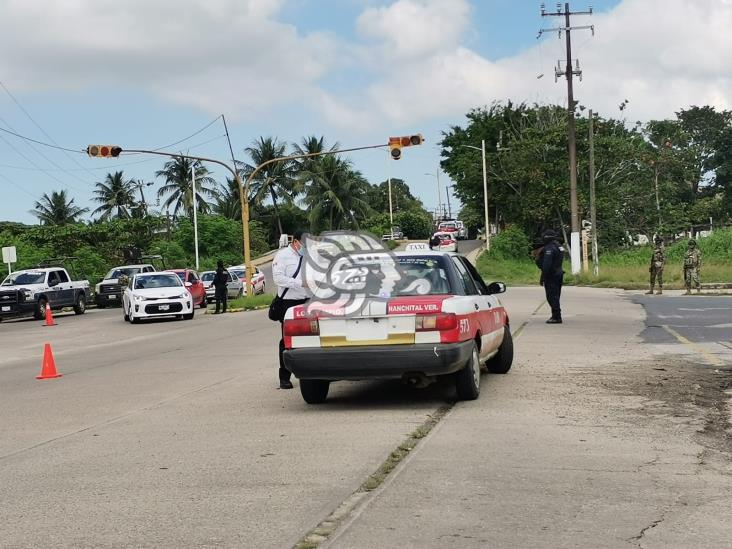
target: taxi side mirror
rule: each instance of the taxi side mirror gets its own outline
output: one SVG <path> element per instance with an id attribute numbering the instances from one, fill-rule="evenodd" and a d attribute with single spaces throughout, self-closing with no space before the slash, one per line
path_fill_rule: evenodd
<path id="1" fill-rule="evenodd" d="M 506 286 L 504 283 L 500 282 L 491 282 L 493 283 L 489 284 L 487 288 L 490 295 L 504 293 L 506 290 Z"/>
<path id="2" fill-rule="evenodd" d="M 190 282 L 186 281 L 184 284 L 185 287 L 188 288 L 192 287 L 193 284 Z"/>

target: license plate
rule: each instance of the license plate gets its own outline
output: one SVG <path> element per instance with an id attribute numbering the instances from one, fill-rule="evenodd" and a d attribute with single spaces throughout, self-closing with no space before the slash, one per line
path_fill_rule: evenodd
<path id="1" fill-rule="evenodd" d="M 3 306 L 2 309 L 3 312 L 6 312 L 11 310 L 11 307 L 9 306 Z"/>
<path id="2" fill-rule="evenodd" d="M 110 295 L 109 294 L 108 299 L 117 299 L 117 296 L 115 295 Z"/>
<path id="3" fill-rule="evenodd" d="M 377 340 L 386 339 L 388 335 L 388 327 L 386 319 L 359 319 L 355 320 L 347 320 L 347 341 L 370 340 Z"/>
<path id="4" fill-rule="evenodd" d="M 169 310 L 169 305 L 159 305 L 159 307 L 158 307 L 160 311 L 165 311 Z"/>

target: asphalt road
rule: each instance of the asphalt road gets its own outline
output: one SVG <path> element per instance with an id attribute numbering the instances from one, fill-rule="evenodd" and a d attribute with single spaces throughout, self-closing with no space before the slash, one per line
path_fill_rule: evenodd
<path id="1" fill-rule="evenodd" d="M 197 314 L 192 321 L 159 321 L 134 325 L 123 322 L 119 308 L 56 316 L 56 328 L 25 320 L 0 323 L 0 547 L 291 547 L 344 503 L 399 445 L 442 406 L 451 407 L 447 415 L 376 491 L 366 493 L 330 542 L 332 547 L 605 547 L 632 546 L 657 547 L 724 546 L 729 540 L 726 511 L 732 503 L 732 475 L 717 446 L 697 439 L 707 420 L 703 399 L 661 405 L 657 387 L 656 353 L 677 357 L 681 342 L 639 344 L 645 312 L 622 292 L 569 287 L 564 295 L 565 325 L 546 326 L 541 288 L 512 288 L 503 296 L 517 334 L 515 368 L 507 376 L 483 375 L 481 399 L 453 406 L 455 392 L 448 379 L 419 391 L 394 382 L 338 382 L 323 407 L 304 404 L 298 391 L 277 390 L 277 324 L 268 321 L 265 311 L 213 316 Z M 62 378 L 36 381 L 45 342 L 51 343 Z M 698 382 L 686 379 L 670 386 L 687 389 Z"/>
<path id="2" fill-rule="evenodd" d="M 674 346 L 684 345 L 688 342 L 703 351 L 699 358 L 701 363 L 707 363 L 716 367 L 727 361 L 732 366 L 732 296 L 716 296 L 704 295 L 680 296 L 662 295 L 634 295 L 633 302 L 643 305 L 647 313 L 645 330 L 641 334 L 645 342 L 659 345 Z"/>

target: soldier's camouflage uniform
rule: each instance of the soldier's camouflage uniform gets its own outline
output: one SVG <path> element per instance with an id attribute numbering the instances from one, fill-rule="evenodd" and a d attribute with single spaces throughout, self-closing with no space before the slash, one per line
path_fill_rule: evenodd
<path id="1" fill-rule="evenodd" d="M 656 246 L 653 252 L 649 269 L 650 277 L 650 288 L 647 294 L 653 294 L 656 279 L 658 282 L 658 290 L 657 294 L 662 294 L 663 286 L 663 272 L 666 260 L 666 256 L 665 249 L 662 242 L 656 241 Z"/>
<path id="2" fill-rule="evenodd" d="M 686 289 L 686 293 L 690 295 L 692 284 L 697 289 L 697 293 L 700 293 L 701 286 L 700 281 L 701 255 L 694 240 L 690 240 L 688 247 L 684 255 L 684 261 L 683 265 L 684 273 L 684 278 Z"/>

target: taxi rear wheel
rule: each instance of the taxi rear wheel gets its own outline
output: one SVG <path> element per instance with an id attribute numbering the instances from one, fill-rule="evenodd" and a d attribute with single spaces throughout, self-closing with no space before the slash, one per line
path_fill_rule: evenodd
<path id="1" fill-rule="evenodd" d="M 330 382 L 326 380 L 316 380 L 302 379 L 299 384 L 302 396 L 306 403 L 311 404 L 318 404 L 323 403 L 326 399 L 328 394 Z"/>
<path id="2" fill-rule="evenodd" d="M 513 360 L 513 345 L 512 336 L 509 327 L 505 325 L 504 330 L 504 338 L 496 354 L 486 362 L 486 366 L 489 372 L 499 374 L 505 374 L 510 370 Z"/>
<path id="3" fill-rule="evenodd" d="M 457 395 L 460 400 L 474 400 L 479 396 L 480 390 L 480 360 L 477 345 L 473 343 L 470 357 L 465 367 L 455 373 L 455 380 Z"/>

